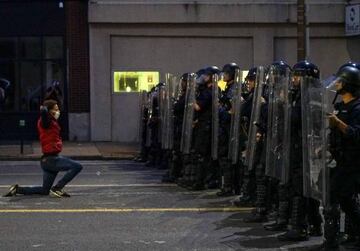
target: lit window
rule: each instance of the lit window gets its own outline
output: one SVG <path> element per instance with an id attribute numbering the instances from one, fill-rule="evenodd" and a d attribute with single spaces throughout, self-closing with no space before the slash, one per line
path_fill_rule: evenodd
<path id="1" fill-rule="evenodd" d="M 137 92 L 145 90 L 146 91 L 150 91 L 152 87 L 156 86 L 159 82 L 159 72 L 149 72 L 146 71 L 142 72 L 114 72 L 113 77 L 114 85 L 113 89 L 114 93 L 125 92 Z"/>

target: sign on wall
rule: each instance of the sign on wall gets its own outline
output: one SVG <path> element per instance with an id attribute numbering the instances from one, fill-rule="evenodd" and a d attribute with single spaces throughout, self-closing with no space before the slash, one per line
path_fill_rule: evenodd
<path id="1" fill-rule="evenodd" d="M 346 6 L 346 15 L 345 26 L 346 34 L 347 36 L 351 36 L 360 35 L 360 5 L 348 5 L 350 6 Z"/>

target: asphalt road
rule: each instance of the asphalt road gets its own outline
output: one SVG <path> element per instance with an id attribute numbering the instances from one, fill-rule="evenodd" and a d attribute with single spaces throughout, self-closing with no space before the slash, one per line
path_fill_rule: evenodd
<path id="1" fill-rule="evenodd" d="M 218 198 L 215 190 L 191 192 L 171 184 L 162 184 L 160 181 L 164 171 L 149 168 L 130 161 L 82 161 L 84 168 L 82 172 L 65 190 L 73 196 L 69 198 L 53 198 L 49 196 L 17 196 L 9 198 L 0 197 L 0 250 L 147 250 L 311 250 L 320 244 L 322 238 L 315 238 L 303 243 L 286 243 L 278 242 L 276 236 L 281 233 L 264 231 L 262 224 L 243 223 L 243 218 L 250 214 L 250 208 L 233 208 L 230 202 L 231 198 Z M 6 193 L 9 184 L 36 185 L 41 183 L 42 175 L 39 162 L 33 161 L 10 162 L 2 161 L 0 165 L 0 194 Z"/>

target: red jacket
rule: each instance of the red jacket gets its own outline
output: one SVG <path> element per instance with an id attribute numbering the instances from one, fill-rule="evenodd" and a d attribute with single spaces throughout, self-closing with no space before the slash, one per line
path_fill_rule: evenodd
<path id="1" fill-rule="evenodd" d="M 49 119 L 49 126 L 47 129 L 43 127 L 41 118 L 39 118 L 37 125 L 41 145 L 43 154 L 57 154 L 61 152 L 63 144 L 62 141 L 60 134 L 61 129 L 56 119 L 52 118 Z"/>

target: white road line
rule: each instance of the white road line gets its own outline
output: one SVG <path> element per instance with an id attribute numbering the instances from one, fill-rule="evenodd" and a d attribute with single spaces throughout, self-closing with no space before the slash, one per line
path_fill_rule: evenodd
<path id="1" fill-rule="evenodd" d="M 107 175 L 144 175 L 145 172 L 146 174 L 146 171 L 140 171 L 126 172 L 119 170 L 119 172 L 113 172 L 101 171 L 100 169 L 99 174 L 96 172 L 81 172 L 80 175 L 94 175 L 98 176 Z M 36 173 L 24 173 L 18 172 L 20 173 L 0 173 L 0 179 L 1 177 L 2 176 L 40 176 L 44 175 L 40 172 Z M 148 173 L 155 174 L 157 173 L 151 172 Z"/>
<path id="2" fill-rule="evenodd" d="M 224 207 L 208 208 L 198 208 L 193 208 L 88 208 L 66 209 L 0 209 L 0 214 L 5 213 L 119 213 L 142 212 L 157 212 L 161 213 L 168 212 L 199 212 L 197 213 L 206 212 L 246 212 L 250 212 L 253 208 Z"/>
<path id="3" fill-rule="evenodd" d="M 67 187 L 175 187 L 178 185 L 174 184 L 164 184 L 154 183 L 151 183 L 147 184 L 88 184 L 70 185 L 65 186 Z M 8 188 L 11 186 L 9 185 L 0 185 L 0 188 Z M 23 186 L 35 186 L 33 185 L 20 185 Z"/>

